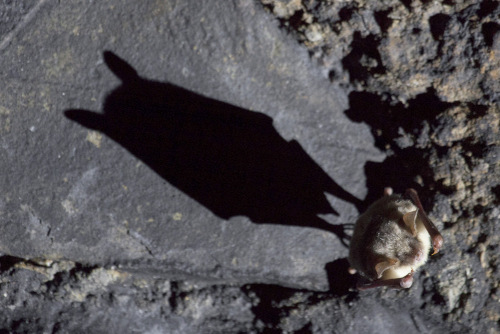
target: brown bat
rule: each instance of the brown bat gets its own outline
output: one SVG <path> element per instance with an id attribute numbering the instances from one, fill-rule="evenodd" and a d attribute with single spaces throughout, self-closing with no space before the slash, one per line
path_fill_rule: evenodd
<path id="1" fill-rule="evenodd" d="M 443 245 L 443 237 L 427 216 L 419 199 L 417 192 L 413 189 L 407 189 L 403 196 L 392 194 L 392 188 L 385 188 L 383 197 L 371 205 L 357 220 L 350 245 L 349 260 L 351 267 L 361 274 L 362 278 L 357 285 L 358 290 L 363 290 L 383 286 L 395 288 L 408 288 L 412 285 L 414 271 L 427 262 L 431 245 L 435 255 Z"/>

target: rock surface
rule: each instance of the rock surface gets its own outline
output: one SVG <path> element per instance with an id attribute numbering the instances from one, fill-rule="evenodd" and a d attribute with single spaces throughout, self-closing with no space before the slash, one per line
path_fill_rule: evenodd
<path id="1" fill-rule="evenodd" d="M 4 72 L 2 147 L 3 192 L 2 203 L 2 253 L 28 259 L 68 260 L 89 265 L 118 265 L 125 270 L 148 271 L 174 278 L 194 277 L 215 282 L 272 283 L 324 291 L 328 286 L 325 264 L 346 255 L 343 223 L 352 221 L 365 190 L 363 168 L 366 160 L 383 156 L 369 143 L 373 141 L 366 126 L 353 123 L 343 113 L 348 99 L 344 92 L 333 93 L 332 84 L 317 74 L 305 51 L 281 33 L 272 18 L 250 0 L 227 5 L 208 2 L 202 10 L 195 2 L 138 5 L 134 2 L 62 6 L 49 1 L 37 6 L 31 22 L 14 36 L 3 52 Z M 107 117 L 99 124 L 99 114 L 88 114 L 80 108 L 101 112 Z"/>
<path id="2" fill-rule="evenodd" d="M 500 136 L 499 131 L 500 9 L 496 1 L 441 3 L 425 1 L 351 2 L 283 0 L 240 1 L 74 2 L 69 5 L 45 0 L 1 3 L 0 44 L 3 89 L 0 93 L 0 188 L 0 270 L 0 327 L 13 332 L 152 332 L 193 333 L 250 332 L 368 333 L 469 332 L 496 333 L 500 331 L 498 252 L 500 217 Z M 444 235 L 445 247 L 416 275 L 412 289 L 406 291 L 378 290 L 359 293 L 353 289 L 355 278 L 346 273 L 349 225 L 389 184 L 399 191 L 411 186 L 418 190 L 428 211 Z"/>

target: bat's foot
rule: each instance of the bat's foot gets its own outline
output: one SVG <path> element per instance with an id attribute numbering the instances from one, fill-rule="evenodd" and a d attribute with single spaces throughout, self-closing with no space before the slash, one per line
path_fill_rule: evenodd
<path id="1" fill-rule="evenodd" d="M 443 244 L 443 237 L 440 235 L 442 234 L 436 234 L 431 236 L 432 243 L 434 252 L 431 254 L 434 255 L 439 252 Z"/>
<path id="2" fill-rule="evenodd" d="M 393 194 L 393 189 L 390 187 L 386 187 L 383 192 L 384 196 L 389 196 Z"/>
<path id="3" fill-rule="evenodd" d="M 413 269 L 410 273 L 404 277 L 400 279 L 400 287 L 406 289 L 411 287 L 413 282 Z"/>

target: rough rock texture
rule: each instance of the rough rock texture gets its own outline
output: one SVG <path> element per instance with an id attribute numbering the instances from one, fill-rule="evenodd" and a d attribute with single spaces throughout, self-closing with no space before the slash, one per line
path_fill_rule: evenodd
<path id="1" fill-rule="evenodd" d="M 353 88 L 349 95 L 350 108 L 345 112 L 354 122 L 364 122 L 370 126 L 377 146 L 389 155 L 382 163 L 369 163 L 365 166 L 369 192 L 367 199 L 375 199 L 381 186 L 390 184 L 400 189 L 409 186 L 416 187 L 431 209 L 431 216 L 443 229 L 446 250 L 439 256 L 440 268 L 423 280 L 423 290 L 416 308 L 436 312 L 430 304 L 441 305 L 440 313 L 447 323 L 463 324 L 475 332 L 498 332 L 500 316 L 498 288 L 500 274 L 498 270 L 500 161 L 500 110 L 499 106 L 500 36 L 500 9 L 497 1 L 432 2 L 428 1 L 335 2 L 331 1 L 261 1 L 305 47 L 332 81 Z"/>
<path id="2" fill-rule="evenodd" d="M 10 332 L 288 333 L 500 333 L 499 273 L 500 205 L 500 81 L 500 7 L 496 1 L 321 1 L 317 0 L 164 1 L 148 2 L 122 1 L 61 3 L 45 0 L 0 3 L 0 53 L 2 90 L 0 94 L 0 328 Z M 445 239 L 444 247 L 416 276 L 411 290 L 354 291 L 355 278 L 348 274 L 347 252 L 349 225 L 389 185 L 399 192 L 410 186 L 416 188 Z"/>
<path id="3" fill-rule="evenodd" d="M 499 56 L 499 10 L 497 1 L 398 1 L 340 1 L 318 0 L 303 1 L 297 0 L 260 0 L 307 49 L 329 75 L 332 81 L 341 82 L 345 85 L 351 84 L 358 90 L 376 93 L 406 104 L 409 100 L 432 89 L 442 102 L 456 102 L 493 103 L 498 102 Z"/>

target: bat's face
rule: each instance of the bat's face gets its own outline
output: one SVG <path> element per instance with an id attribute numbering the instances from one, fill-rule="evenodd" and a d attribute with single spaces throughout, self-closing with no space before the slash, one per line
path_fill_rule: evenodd
<path id="1" fill-rule="evenodd" d="M 414 190 L 408 189 L 406 195 L 409 199 L 396 195 L 386 195 L 371 205 L 366 212 L 359 217 L 353 235 L 350 247 L 349 259 L 351 266 L 372 282 L 357 287 L 368 288 L 379 286 L 387 286 L 407 288 L 411 286 L 413 272 L 426 263 L 432 245 L 436 253 L 442 245 L 442 237 L 423 211 L 420 201 Z"/>
<path id="2" fill-rule="evenodd" d="M 430 248 L 430 237 L 418 218 L 416 222 L 417 232 L 415 236 L 405 223 L 402 218 L 407 212 L 411 212 L 416 209 L 410 205 L 396 201 L 394 209 L 389 209 L 388 211 L 396 209 L 401 213 L 399 215 L 394 212 L 389 214 L 389 217 L 380 216 L 381 222 L 376 224 L 378 228 L 376 232 L 366 239 L 366 247 L 364 251 L 370 253 L 365 264 L 365 275 L 371 279 L 391 279 L 403 277 L 423 265 L 427 261 Z M 399 216 L 399 219 L 394 219 L 393 216 Z"/>

